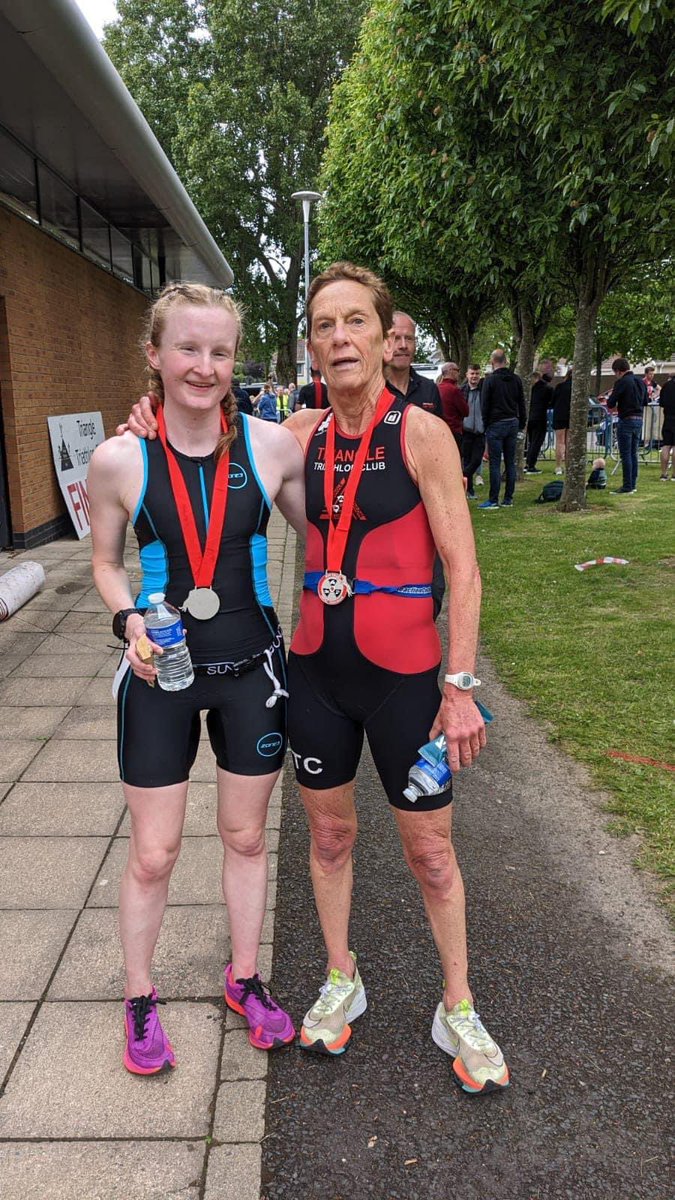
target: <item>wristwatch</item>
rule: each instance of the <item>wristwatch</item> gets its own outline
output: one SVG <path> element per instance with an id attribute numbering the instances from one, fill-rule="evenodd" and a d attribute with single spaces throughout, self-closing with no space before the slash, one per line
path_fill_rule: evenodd
<path id="1" fill-rule="evenodd" d="M 112 622 L 112 629 L 114 636 L 123 641 L 125 640 L 125 633 L 127 620 L 130 615 L 137 613 L 141 615 L 138 609 L 133 608 L 122 609 L 115 613 Z"/>
<path id="2" fill-rule="evenodd" d="M 453 674 L 445 674 L 445 683 L 450 684 L 458 688 L 459 690 L 466 691 L 472 688 L 481 686 L 481 681 L 470 672 L 466 671 Z"/>

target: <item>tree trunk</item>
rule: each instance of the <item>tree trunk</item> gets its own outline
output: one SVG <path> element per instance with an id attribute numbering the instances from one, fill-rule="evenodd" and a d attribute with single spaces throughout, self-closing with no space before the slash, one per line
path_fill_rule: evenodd
<path id="1" fill-rule="evenodd" d="M 587 506 L 586 495 L 588 404 L 593 356 L 595 326 L 598 304 L 581 299 L 578 304 L 576 321 L 570 423 L 567 444 L 565 485 L 559 507 L 560 511 L 571 512 L 584 510 Z"/>
<path id="2" fill-rule="evenodd" d="M 602 350 L 599 339 L 596 336 L 595 345 L 596 369 L 596 397 L 600 395 L 602 390 L 602 360 L 603 362 Z"/>

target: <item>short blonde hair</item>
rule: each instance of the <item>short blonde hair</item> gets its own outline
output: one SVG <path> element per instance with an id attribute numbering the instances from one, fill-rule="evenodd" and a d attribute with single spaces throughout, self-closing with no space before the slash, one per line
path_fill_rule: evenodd
<path id="1" fill-rule="evenodd" d="M 346 281 L 359 283 L 371 292 L 373 303 L 381 323 L 384 337 L 388 335 L 393 323 L 394 308 L 392 298 L 386 285 L 380 277 L 370 270 L 345 261 L 341 261 L 333 264 L 319 275 L 315 277 L 310 286 L 307 299 L 307 337 L 311 339 L 311 316 L 313 303 L 322 289 L 335 282 Z"/>

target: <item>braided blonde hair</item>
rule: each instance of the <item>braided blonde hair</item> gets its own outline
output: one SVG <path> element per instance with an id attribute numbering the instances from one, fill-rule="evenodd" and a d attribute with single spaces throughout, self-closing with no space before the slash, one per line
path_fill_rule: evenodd
<path id="1" fill-rule="evenodd" d="M 198 283 L 172 283 L 165 287 L 149 310 L 143 341 L 143 345 L 150 342 L 155 348 L 159 347 L 169 313 L 179 305 L 190 305 L 221 308 L 235 320 L 237 331 L 236 352 L 242 336 L 242 311 L 234 299 L 223 291 Z M 221 402 L 221 407 L 228 425 L 228 432 L 220 437 L 215 451 L 216 462 L 225 453 L 237 436 L 236 416 L 238 411 L 235 397 L 230 389 Z M 164 401 L 164 387 L 160 371 L 148 364 L 148 389 Z"/>

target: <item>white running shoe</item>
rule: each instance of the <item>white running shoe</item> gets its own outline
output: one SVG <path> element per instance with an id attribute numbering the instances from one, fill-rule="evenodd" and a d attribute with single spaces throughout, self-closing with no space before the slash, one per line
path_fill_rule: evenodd
<path id="1" fill-rule="evenodd" d="M 357 968 L 355 954 L 350 951 L 355 967 L 353 979 L 335 967 L 330 970 L 326 981 L 321 987 L 319 997 L 316 1002 L 305 1015 L 300 1035 L 300 1045 L 305 1050 L 332 1055 L 338 1055 L 344 1052 L 351 1036 L 351 1028 L 349 1023 L 365 1012 L 367 1007 L 366 993 Z"/>
<path id="2" fill-rule="evenodd" d="M 469 1094 L 480 1094 L 501 1090 L 509 1086 L 510 1076 L 502 1052 L 486 1030 L 468 999 L 463 999 L 449 1013 L 441 1002 L 437 1007 L 432 1026 L 432 1038 L 440 1048 L 454 1058 L 453 1070 L 460 1086 Z"/>

